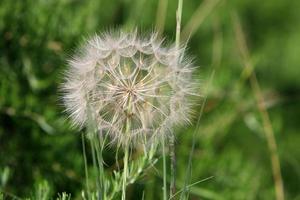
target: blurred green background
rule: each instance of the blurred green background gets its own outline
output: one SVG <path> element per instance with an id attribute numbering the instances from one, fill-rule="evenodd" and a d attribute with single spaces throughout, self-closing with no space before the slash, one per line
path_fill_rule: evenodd
<path id="1" fill-rule="evenodd" d="M 188 53 L 194 57 L 196 65 L 200 66 L 197 72 L 207 98 L 199 129 L 195 129 L 201 108 L 195 107 L 196 114 L 193 125 L 177 130 L 177 185 L 180 189 L 184 183 L 187 164 L 192 142 L 192 134 L 196 132 L 195 148 L 192 169 L 192 183 L 212 176 L 214 177 L 192 187 L 190 199 L 275 199 L 274 181 L 272 173 L 271 157 L 264 129 L 265 124 L 255 97 L 258 91 L 253 90 L 252 74 L 243 75 L 243 70 L 248 66 L 253 67 L 260 87 L 262 96 L 271 122 L 278 149 L 275 154 L 279 156 L 286 199 L 300 199 L 300 14 L 300 1 L 294 0 L 242 0 L 183 0 L 182 39 L 189 38 Z M 71 194 L 74 199 L 80 199 L 80 194 L 84 184 L 84 167 L 82 153 L 80 131 L 71 128 L 59 100 L 58 87 L 62 79 L 62 72 L 66 67 L 66 60 L 86 37 L 95 33 L 118 27 L 129 29 L 137 26 L 140 30 L 151 31 L 158 25 L 169 42 L 175 40 L 176 15 L 177 1 L 172 0 L 67 0 L 0 0 L 0 7 L 0 189 L 7 197 L 11 194 L 21 197 L 35 196 L 34 192 L 39 184 L 48 184 L 54 197 L 64 191 Z M 128 199 L 141 199 L 144 190 L 146 199 L 162 199 L 162 174 L 150 169 L 145 177 L 129 188 Z M 247 42 L 248 50 L 243 42 L 243 37 Z M 156 167 L 159 171 L 162 165 L 158 163 Z"/>

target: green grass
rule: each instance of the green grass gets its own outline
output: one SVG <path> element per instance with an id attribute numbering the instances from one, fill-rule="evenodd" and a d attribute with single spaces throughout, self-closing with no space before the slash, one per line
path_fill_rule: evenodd
<path id="1" fill-rule="evenodd" d="M 192 159 L 190 184 L 212 177 L 189 188 L 189 199 L 275 199 L 275 192 L 270 152 L 265 132 L 266 124 L 255 95 L 257 94 L 251 85 L 251 68 L 255 72 L 276 141 L 286 199 L 300 199 L 299 189 L 300 177 L 299 123 L 300 115 L 300 62 L 299 58 L 300 48 L 299 1 L 270 0 L 264 1 L 252 0 L 238 1 L 210 0 L 212 1 L 183 0 L 181 41 L 189 39 L 187 52 L 195 58 L 195 63 L 200 66 L 196 76 L 200 79 L 204 92 L 208 86 L 207 99 L 199 126 L 196 126 L 201 108 L 201 100 L 194 109 L 195 115 L 192 125 L 179 128 L 176 132 L 177 175 L 176 180 L 177 191 L 184 188 L 190 152 L 195 132 L 195 147 Z M 58 87 L 62 79 L 62 73 L 66 66 L 66 60 L 86 37 L 95 33 L 118 27 L 126 29 L 137 27 L 145 31 L 151 31 L 158 21 L 168 41 L 176 41 L 176 17 L 177 1 L 160 2 L 156 0 L 88 0 L 84 1 L 74 0 L 25 0 L 21 1 L 1 0 L 0 6 L 0 189 L 5 199 L 20 197 L 24 198 L 43 199 L 55 198 L 66 199 L 70 198 L 64 192 L 71 195 L 71 199 L 80 199 L 82 190 L 85 186 L 84 160 L 82 154 L 81 132 L 71 128 L 59 99 Z M 128 188 L 126 195 L 128 199 L 141 199 L 144 194 L 145 200 L 162 199 L 163 173 L 162 156 L 154 167 L 149 168 L 144 176 Z M 247 45 L 248 57 L 242 57 L 245 45 L 240 43 L 235 18 L 239 21 Z M 115 160 L 112 149 L 106 149 L 103 156 L 107 164 L 106 169 L 108 173 Z M 88 170 L 92 172 L 92 155 L 87 154 Z M 208 88 L 210 77 L 214 70 L 214 76 Z M 156 20 L 157 16 L 166 22 Z M 163 6 L 158 13 L 158 5 Z M 251 62 L 251 67 L 244 70 Z"/>

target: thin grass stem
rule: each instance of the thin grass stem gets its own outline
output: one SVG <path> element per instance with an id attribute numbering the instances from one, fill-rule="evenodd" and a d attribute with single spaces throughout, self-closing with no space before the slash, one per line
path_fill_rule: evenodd
<path id="1" fill-rule="evenodd" d="M 170 177 L 170 196 L 173 196 L 176 192 L 176 149 L 175 144 L 176 146 L 175 140 L 175 136 L 173 135 L 171 135 L 169 141 L 170 160 Z M 178 50 L 180 46 L 180 41 L 181 27 L 181 23 L 183 4 L 183 0 L 178 0 L 178 5 L 176 13 L 176 37 L 175 41 L 176 49 Z"/>
<path id="2" fill-rule="evenodd" d="M 162 34 L 164 30 L 166 17 L 167 12 L 168 0 L 159 0 L 157 12 L 156 17 L 156 28 L 158 32 L 158 34 Z"/>
<path id="3" fill-rule="evenodd" d="M 186 186 L 188 188 L 190 188 L 200 183 L 204 182 L 213 178 L 215 177 L 213 176 L 208 177 L 206 178 L 193 183 Z M 173 196 L 170 196 L 169 200 L 171 200 L 175 198 L 175 196 L 176 196 L 182 192 L 183 192 L 183 189 L 180 190 L 172 195 Z"/>
<path id="4" fill-rule="evenodd" d="M 213 10 L 216 6 L 221 0 L 206 0 L 202 3 L 201 3 L 184 28 L 182 32 L 182 35 L 183 41 L 187 41 L 196 31 L 199 28 L 206 18 Z"/>
<path id="5" fill-rule="evenodd" d="M 166 154 L 165 145 L 164 136 L 163 139 L 162 143 L 163 163 L 163 200 L 167 200 L 168 199 L 167 196 L 167 171 Z"/>
<path id="6" fill-rule="evenodd" d="M 169 149 L 170 153 L 170 171 L 170 196 L 174 196 L 172 195 L 176 193 L 176 150 L 175 137 L 176 136 L 172 135 L 170 137 Z"/>
<path id="7" fill-rule="evenodd" d="M 242 58 L 242 61 L 245 66 L 246 74 L 249 79 L 251 88 L 256 100 L 257 107 L 261 115 L 263 126 L 264 133 L 266 138 L 270 156 L 271 163 L 274 182 L 275 191 L 276 199 L 279 200 L 284 200 L 284 189 L 282 177 L 281 172 L 280 162 L 278 153 L 276 140 L 271 122 L 267 109 L 265 105 L 265 100 L 254 70 L 254 66 L 251 61 L 250 55 L 240 21 L 237 15 L 234 12 L 233 17 L 234 27 L 237 40 L 237 44 Z"/>
<path id="8" fill-rule="evenodd" d="M 196 136 L 198 132 L 200 129 L 200 123 L 206 103 L 208 95 L 209 87 L 212 83 L 213 77 L 214 79 L 215 70 L 212 71 L 212 72 L 207 86 L 205 87 L 206 89 L 205 95 L 202 103 L 200 109 L 199 117 L 198 118 L 195 131 L 193 132 L 192 141 L 192 145 L 191 150 L 189 155 L 188 168 L 187 166 L 186 176 L 182 192 L 180 198 L 181 199 L 188 199 L 188 197 L 185 197 L 189 195 L 189 190 L 188 183 L 190 182 L 192 170 L 192 160 L 196 143 Z"/>
<path id="9" fill-rule="evenodd" d="M 183 0 L 178 0 L 178 7 L 176 13 L 176 41 L 175 39 L 176 47 L 178 48 L 180 43 L 181 27 L 182 10 L 183 8 Z"/>

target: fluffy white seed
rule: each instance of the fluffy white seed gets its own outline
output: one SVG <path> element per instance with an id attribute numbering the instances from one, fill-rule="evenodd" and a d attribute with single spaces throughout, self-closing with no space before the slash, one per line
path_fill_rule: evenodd
<path id="1" fill-rule="evenodd" d="M 65 74 L 65 80 L 62 86 L 64 104 L 69 115 L 75 125 L 81 128 L 88 125 L 88 121 L 92 120 L 100 134 L 103 136 L 109 136 L 112 142 L 133 145 L 139 143 L 147 143 L 168 135 L 174 126 L 188 121 L 191 104 L 188 97 L 195 94 L 195 83 L 192 77 L 193 70 L 191 61 L 185 58 L 184 49 L 178 49 L 174 47 L 162 47 L 163 40 L 158 40 L 155 33 L 147 37 L 138 36 L 136 32 L 127 33 L 119 32 L 120 33 L 96 35 L 88 40 L 86 44 L 80 49 L 80 53 L 74 56 L 69 62 L 69 67 Z"/>

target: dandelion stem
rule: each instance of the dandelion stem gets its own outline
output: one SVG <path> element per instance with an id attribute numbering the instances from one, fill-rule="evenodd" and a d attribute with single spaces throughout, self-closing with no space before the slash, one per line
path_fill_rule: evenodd
<path id="1" fill-rule="evenodd" d="M 126 145 L 124 155 L 125 153 L 124 158 L 124 163 L 123 176 L 122 191 L 122 200 L 125 200 L 126 198 L 126 188 L 127 180 L 128 164 L 128 158 L 129 150 L 128 145 Z"/>
<path id="2" fill-rule="evenodd" d="M 103 165 L 104 161 L 103 162 L 102 150 L 102 146 L 103 144 L 101 139 L 95 135 L 94 138 L 95 151 L 97 158 L 98 166 L 99 170 L 99 174 L 100 190 L 100 198 L 98 199 L 104 199 L 105 197 L 106 191 L 104 181 L 105 183 L 105 173 Z"/>
<path id="3" fill-rule="evenodd" d="M 100 179 L 98 171 L 98 166 L 96 160 L 95 149 L 92 139 L 93 141 L 93 138 L 89 138 L 90 146 L 91 144 L 92 159 L 93 162 L 94 172 L 96 175 L 96 186 L 99 193 L 100 186 L 99 181 Z"/>
<path id="4" fill-rule="evenodd" d="M 86 154 L 85 139 L 83 133 L 82 134 L 82 145 L 83 153 L 84 163 L 85 167 L 84 165 L 85 171 L 86 184 L 87 194 L 89 195 L 91 191 L 90 192 L 89 181 L 88 171 L 87 160 Z M 89 196 L 88 197 L 89 199 Z"/>
<path id="5" fill-rule="evenodd" d="M 128 171 L 129 149 L 130 130 L 131 128 L 130 117 L 132 116 L 128 115 L 126 121 L 126 131 L 125 129 L 126 138 L 124 152 L 124 160 L 123 158 L 124 165 L 123 174 L 122 191 L 122 200 L 125 200 L 126 198 L 126 189 L 127 181 Z M 131 113 L 132 107 L 131 103 L 129 103 L 127 112 L 130 113 Z M 130 102 L 131 97 L 129 94 L 129 98 L 128 102 Z"/>

